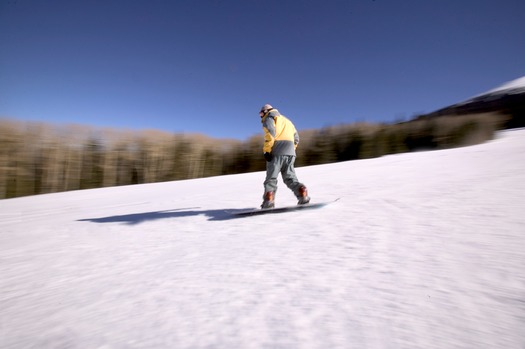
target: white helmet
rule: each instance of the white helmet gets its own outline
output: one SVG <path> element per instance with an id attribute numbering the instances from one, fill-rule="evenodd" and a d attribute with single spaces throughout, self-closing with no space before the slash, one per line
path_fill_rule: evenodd
<path id="1" fill-rule="evenodd" d="M 270 110 L 274 108 L 269 104 L 265 104 L 261 109 L 261 112 L 265 113 Z"/>

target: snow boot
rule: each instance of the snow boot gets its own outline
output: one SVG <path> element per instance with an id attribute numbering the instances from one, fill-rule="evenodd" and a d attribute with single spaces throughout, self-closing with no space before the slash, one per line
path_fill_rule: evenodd
<path id="1" fill-rule="evenodd" d="M 275 206 L 274 199 L 275 195 L 274 192 L 269 191 L 271 192 L 266 192 L 263 196 L 263 202 L 261 206 L 261 209 L 265 209 L 274 208 Z"/>
<path id="2" fill-rule="evenodd" d="M 305 186 L 301 186 L 300 188 L 299 186 L 297 198 L 298 198 L 298 205 L 304 205 L 309 203 L 310 201 L 310 197 L 308 196 L 308 192 L 306 187 Z"/>

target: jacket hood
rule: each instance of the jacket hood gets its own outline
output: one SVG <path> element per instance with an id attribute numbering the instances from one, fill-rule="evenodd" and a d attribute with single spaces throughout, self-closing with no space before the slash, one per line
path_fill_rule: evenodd
<path id="1" fill-rule="evenodd" d="M 277 109 L 272 109 L 269 111 L 261 118 L 262 122 L 268 117 L 272 117 L 273 118 L 281 115 Z"/>

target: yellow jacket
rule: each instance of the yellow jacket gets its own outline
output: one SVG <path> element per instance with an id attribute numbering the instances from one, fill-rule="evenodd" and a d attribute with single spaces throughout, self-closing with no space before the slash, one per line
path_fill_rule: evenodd
<path id="1" fill-rule="evenodd" d="M 296 155 L 295 150 L 299 142 L 299 136 L 293 123 L 283 115 L 281 115 L 277 109 L 272 109 L 263 116 L 261 120 L 264 132 L 264 139 L 263 152 L 273 153 L 271 155 Z"/>

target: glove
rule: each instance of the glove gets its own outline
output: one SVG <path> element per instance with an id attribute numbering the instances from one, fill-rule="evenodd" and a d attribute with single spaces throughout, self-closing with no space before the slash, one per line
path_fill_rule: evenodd
<path id="1" fill-rule="evenodd" d="M 264 155 L 264 157 L 267 162 L 271 162 L 273 158 L 272 154 L 268 152 L 265 152 Z"/>

